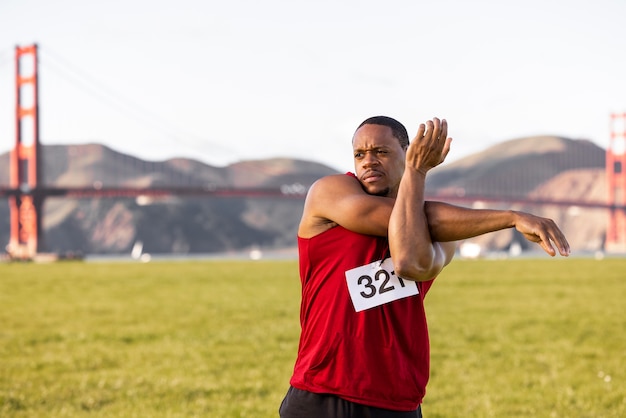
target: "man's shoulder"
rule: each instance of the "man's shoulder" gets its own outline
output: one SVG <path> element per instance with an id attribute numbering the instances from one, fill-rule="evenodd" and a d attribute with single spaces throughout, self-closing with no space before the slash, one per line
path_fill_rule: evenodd
<path id="1" fill-rule="evenodd" d="M 353 181 L 357 179 L 354 173 L 350 172 L 345 172 L 347 173 L 339 174 L 332 174 L 322 177 L 317 181 Z"/>
<path id="2" fill-rule="evenodd" d="M 339 202 L 347 196 L 355 194 L 358 188 L 360 190 L 360 184 L 354 175 L 338 174 L 333 174 L 321 178 L 312 184 L 307 194 L 306 201 L 298 231 L 298 235 L 304 238 L 309 238 L 336 226 L 336 215 Z"/>
<path id="3" fill-rule="evenodd" d="M 358 180 L 354 174 L 350 172 L 343 174 L 334 174 L 325 176 L 317 180 L 312 184 L 311 188 L 312 190 L 319 189 L 326 190 L 324 189 L 336 190 L 337 187 L 354 187 L 360 184 Z"/>

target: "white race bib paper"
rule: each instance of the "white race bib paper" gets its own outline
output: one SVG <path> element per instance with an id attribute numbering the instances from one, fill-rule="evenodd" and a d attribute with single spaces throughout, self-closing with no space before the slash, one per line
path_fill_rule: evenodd
<path id="1" fill-rule="evenodd" d="M 387 258 L 383 261 L 376 261 L 372 263 L 346 271 L 345 274 L 349 291 L 355 310 L 358 312 L 378 306 L 400 299 L 419 294 L 417 283 L 415 281 L 405 280 L 397 276 L 394 271 L 394 266 L 391 258 Z"/>

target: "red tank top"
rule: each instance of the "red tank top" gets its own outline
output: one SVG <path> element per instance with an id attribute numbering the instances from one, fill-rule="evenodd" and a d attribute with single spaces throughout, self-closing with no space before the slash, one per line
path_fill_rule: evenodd
<path id="1" fill-rule="evenodd" d="M 350 401 L 380 408 L 403 411 L 415 410 L 422 401 L 429 375 L 429 342 L 423 299 L 433 281 L 418 283 L 419 294 L 407 297 L 357 312 L 350 297 L 345 272 L 388 257 L 388 242 L 386 238 L 358 234 L 338 226 L 310 239 L 298 238 L 300 275 L 302 286 L 302 299 L 300 317 L 302 327 L 297 358 L 290 383 L 294 387 L 316 393 L 330 393 Z"/>

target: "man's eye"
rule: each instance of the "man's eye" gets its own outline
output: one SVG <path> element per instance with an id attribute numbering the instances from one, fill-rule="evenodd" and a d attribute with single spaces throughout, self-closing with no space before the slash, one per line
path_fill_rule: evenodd
<path id="1" fill-rule="evenodd" d="M 355 153 L 354 156 L 354 158 L 360 158 L 364 155 L 361 153 Z"/>

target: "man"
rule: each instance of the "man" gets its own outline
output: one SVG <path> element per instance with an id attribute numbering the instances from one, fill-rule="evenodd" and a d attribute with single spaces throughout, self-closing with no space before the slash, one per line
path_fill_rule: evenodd
<path id="1" fill-rule="evenodd" d="M 539 244 L 550 255 L 556 255 L 553 245 L 557 246 L 561 255 L 569 255 L 569 244 L 553 221 L 525 213 L 510 211 L 468 209 L 442 203 L 424 201 L 425 176 L 428 171 L 443 162 L 449 151 L 451 139 L 447 137 L 447 123 L 436 118 L 421 125 L 410 145 L 405 127 L 393 118 L 381 116 L 367 119 L 358 127 L 353 137 L 355 175 L 332 175 L 319 180 L 309 189 L 298 233 L 302 298 L 300 318 L 302 329 L 298 353 L 290 388 L 279 409 L 282 418 L 307 417 L 421 417 L 421 404 L 429 374 L 429 343 L 423 300 L 435 277 L 452 259 L 455 249 L 454 241 L 514 226 L 528 239 Z"/>

